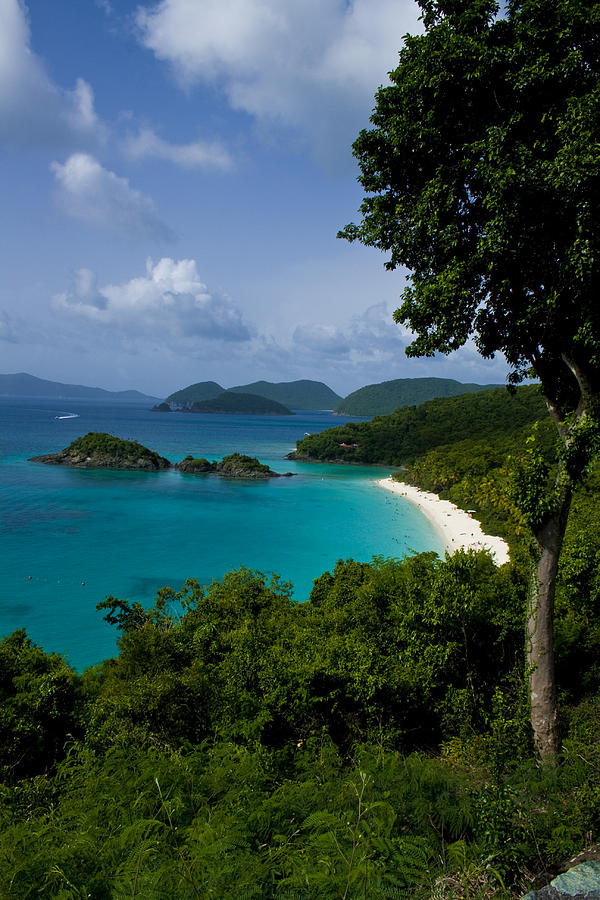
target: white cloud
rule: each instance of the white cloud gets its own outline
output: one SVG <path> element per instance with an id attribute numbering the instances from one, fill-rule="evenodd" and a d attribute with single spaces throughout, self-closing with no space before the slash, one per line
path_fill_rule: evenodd
<path id="1" fill-rule="evenodd" d="M 394 68 L 404 33 L 419 29 L 417 4 L 410 0 L 285 0 L 176 0 L 163 0 L 151 7 L 139 8 L 137 19 L 142 41 L 160 59 L 171 63 L 180 82 L 187 88 L 200 81 L 213 83 L 224 89 L 232 108 L 245 111 L 263 121 L 276 122 L 295 129 L 309 138 L 317 155 L 329 158 L 335 148 L 348 147 L 358 128 L 367 124 L 376 88 L 386 80 L 387 71 Z"/>
<path id="2" fill-rule="evenodd" d="M 406 332 L 393 322 L 392 316 L 384 302 L 370 306 L 364 313 L 352 317 L 344 329 L 332 325 L 311 323 L 301 324 L 295 328 L 292 339 L 296 352 L 301 352 L 312 358 L 320 358 L 332 361 L 346 362 L 355 365 L 368 361 L 382 362 L 395 359 L 398 355 L 403 353 L 410 339 Z"/>
<path id="3" fill-rule="evenodd" d="M 129 181 L 102 167 L 94 157 L 84 153 L 77 153 L 70 156 L 63 165 L 53 161 L 51 168 L 59 188 L 58 199 L 65 212 L 70 216 L 118 233 L 126 237 L 151 237 L 161 239 L 172 239 L 172 232 L 161 220 L 151 199 L 129 185 Z"/>
<path id="4" fill-rule="evenodd" d="M 133 352 L 141 345 L 152 345 L 181 350 L 186 353 L 197 354 L 204 342 L 244 343 L 251 339 L 251 330 L 240 311 L 226 295 L 210 291 L 200 279 L 195 261 L 191 259 L 174 260 L 166 257 L 155 263 L 149 259 L 146 266 L 146 274 L 121 284 L 109 284 L 99 288 L 94 275 L 89 269 L 81 269 L 76 273 L 71 291 L 54 296 L 54 307 L 61 312 L 104 328 L 112 335 L 118 335 L 123 343 Z"/>
<path id="5" fill-rule="evenodd" d="M 55 147 L 97 143 L 104 135 L 104 129 L 95 112 L 93 93 L 90 84 L 79 78 L 73 90 L 66 90 L 53 83 L 46 73 L 42 62 L 30 49 L 30 35 L 25 6 L 17 0 L 0 0 L 0 138 L 17 147 L 34 143 Z"/>
<path id="6" fill-rule="evenodd" d="M 493 361 L 482 359 L 472 341 L 449 356 L 437 354 L 435 358 L 407 358 L 405 348 L 411 343 L 413 335 L 406 327 L 396 324 L 386 303 L 382 302 L 370 306 L 363 313 L 350 318 L 346 327 L 340 328 L 332 325 L 313 323 L 299 324 L 293 332 L 289 357 L 307 369 L 311 368 L 315 371 L 335 370 L 336 374 L 359 386 L 402 377 L 429 377 L 452 378 L 463 382 L 490 383 L 503 383 L 508 370 L 504 357 L 498 353 Z"/>
<path id="7" fill-rule="evenodd" d="M 150 157 L 169 161 L 185 168 L 195 168 L 227 171 L 233 169 L 233 160 L 227 149 L 219 141 L 197 141 L 182 145 L 171 144 L 160 137 L 151 129 L 146 127 L 141 129 L 135 136 L 130 136 L 124 143 L 124 150 L 127 155 L 134 159 Z"/>

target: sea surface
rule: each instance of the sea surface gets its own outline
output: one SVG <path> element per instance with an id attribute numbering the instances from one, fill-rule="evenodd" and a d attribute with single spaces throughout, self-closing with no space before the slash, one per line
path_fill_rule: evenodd
<path id="1" fill-rule="evenodd" d="M 368 561 L 375 555 L 398 558 L 412 552 L 443 549 L 439 536 L 417 508 L 373 484 L 377 478 L 388 476 L 392 469 L 298 463 L 283 459 L 298 439 L 349 420 L 326 412 L 305 412 L 283 417 L 161 413 L 133 404 L 0 398 L 0 638 L 21 627 L 46 650 L 63 654 L 78 671 L 116 653 L 116 631 L 103 621 L 95 605 L 109 595 L 152 606 L 157 589 L 166 584 L 178 589 L 189 576 L 205 584 L 242 565 L 293 582 L 295 600 L 307 600 L 314 580 L 341 559 Z M 233 451 L 257 456 L 278 472 L 294 471 L 295 477 L 252 482 L 168 471 L 159 473 L 77 470 L 29 462 L 29 457 L 59 450 L 89 431 L 100 431 L 140 442 L 175 462 L 190 453 L 216 460 Z"/>

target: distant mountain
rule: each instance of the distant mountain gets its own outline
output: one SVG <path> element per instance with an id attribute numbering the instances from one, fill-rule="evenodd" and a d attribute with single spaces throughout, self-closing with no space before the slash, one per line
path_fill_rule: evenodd
<path id="1" fill-rule="evenodd" d="M 243 414 L 250 415 L 294 415 L 289 409 L 276 401 L 258 395 L 242 393 L 235 391 L 223 391 L 216 397 L 202 401 L 197 401 L 184 408 L 184 412 L 197 413 Z"/>
<path id="2" fill-rule="evenodd" d="M 276 401 L 292 409 L 300 409 L 315 410 L 332 409 L 343 399 L 332 390 L 325 383 L 308 380 L 299 380 L 291 382 L 275 383 L 260 381 L 245 385 L 236 386 L 228 389 L 232 392 L 254 394 Z"/>
<path id="3" fill-rule="evenodd" d="M 386 415 L 403 406 L 417 406 L 430 400 L 497 388 L 498 384 L 481 385 L 473 383 L 462 383 L 452 379 L 433 378 L 415 378 L 399 379 L 368 385 L 352 393 L 336 405 L 334 412 L 341 415 L 356 416 L 367 416 Z"/>
<path id="4" fill-rule="evenodd" d="M 63 400 L 105 400 L 113 402 L 145 402 L 154 401 L 158 398 L 133 390 L 120 391 L 116 392 L 94 387 L 61 383 L 41 379 L 26 373 L 0 375 L 0 396 L 23 397 L 52 398 Z"/>
<path id="5" fill-rule="evenodd" d="M 195 383 L 173 393 L 167 397 L 165 402 L 175 407 L 185 407 L 197 402 L 202 402 L 206 400 L 211 400 L 226 390 L 214 381 L 204 381 L 206 382 Z"/>

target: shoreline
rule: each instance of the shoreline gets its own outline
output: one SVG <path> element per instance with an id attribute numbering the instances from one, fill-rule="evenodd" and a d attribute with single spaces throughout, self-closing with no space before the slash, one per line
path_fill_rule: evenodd
<path id="1" fill-rule="evenodd" d="M 505 564 L 509 561 L 509 548 L 505 540 L 499 537 L 486 535 L 477 521 L 467 512 L 457 507 L 449 501 L 440 499 L 436 494 L 424 491 L 412 485 L 396 481 L 390 477 L 375 481 L 377 485 L 402 497 L 417 506 L 435 528 L 442 540 L 447 551 L 452 553 L 459 549 L 489 550 L 497 566 Z"/>

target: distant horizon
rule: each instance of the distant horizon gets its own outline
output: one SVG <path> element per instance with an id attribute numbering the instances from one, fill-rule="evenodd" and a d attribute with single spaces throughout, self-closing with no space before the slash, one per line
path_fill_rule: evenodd
<path id="1" fill-rule="evenodd" d="M 130 387 L 107 388 L 102 385 L 92 385 L 77 381 L 64 381 L 60 379 L 42 377 L 29 372 L 20 371 L 16 372 L 0 373 L 0 378 L 24 376 L 33 378 L 51 384 L 56 384 L 67 387 L 73 387 L 104 391 L 113 394 L 135 392 L 151 400 L 163 400 L 172 394 L 193 384 L 213 381 L 227 391 L 233 387 L 249 385 L 257 381 L 264 381 L 271 384 L 283 384 L 307 381 L 324 384 L 343 399 L 356 391 L 373 384 L 379 384 L 390 381 L 415 378 L 437 378 L 445 380 L 453 380 L 463 384 L 474 384 L 502 386 L 506 382 L 484 382 L 472 380 L 465 381 L 447 376 L 430 375 L 408 376 L 401 376 L 393 379 L 385 378 L 378 382 L 366 382 L 343 393 L 321 379 L 304 377 L 298 378 L 281 378 L 276 381 L 270 379 L 256 378 L 247 382 L 242 381 L 225 387 L 215 378 L 201 378 L 180 385 L 165 393 L 149 393 L 137 387 Z M 18 395 L 3 393 L 0 386 L 0 397 L 13 397 Z M 33 394 L 24 396 L 37 396 Z"/>

